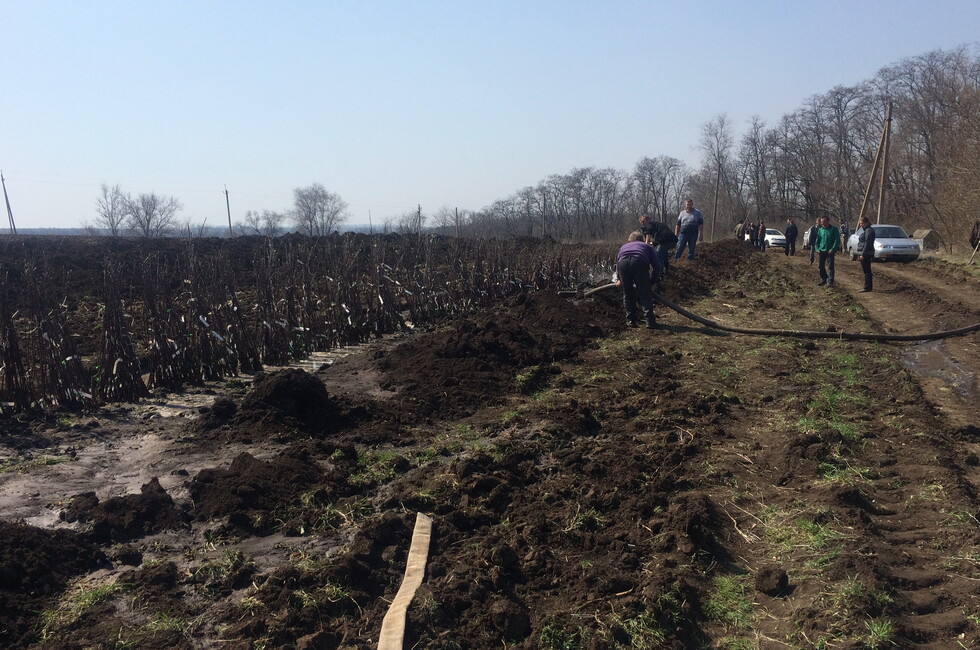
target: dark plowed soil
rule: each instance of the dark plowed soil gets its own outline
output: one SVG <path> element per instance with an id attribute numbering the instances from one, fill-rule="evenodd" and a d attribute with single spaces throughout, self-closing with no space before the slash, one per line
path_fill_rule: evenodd
<path id="1" fill-rule="evenodd" d="M 10 437 L 0 487 L 1 504 L 29 513 L 29 503 L 47 503 L 30 517 L 45 528 L 6 523 L 0 530 L 0 646 L 20 648 L 374 648 L 386 610 L 399 587 L 419 511 L 435 522 L 425 578 L 409 609 L 405 648 L 971 648 L 980 645 L 980 501 L 975 368 L 980 367 L 976 334 L 929 347 L 964 372 L 940 376 L 916 361 L 923 345 L 732 335 L 702 327 L 658 306 L 661 330 L 628 329 L 616 289 L 582 299 L 545 292 L 525 294 L 427 333 L 379 342 L 313 373 L 292 369 L 259 374 L 244 393 L 238 384 L 211 386 L 215 395 L 189 417 L 120 416 L 90 430 L 46 422 L 19 424 Z M 733 241 L 704 246 L 702 259 L 677 263 L 662 290 L 668 298 L 712 320 L 742 327 L 824 331 L 921 332 L 980 321 L 980 311 L 957 295 L 978 282 L 967 273 L 929 261 L 880 272 L 874 294 L 854 294 L 858 273 L 841 259 L 837 288 L 816 287 L 816 271 L 800 258 L 753 252 Z M 170 460 L 147 469 L 160 473 L 137 494 L 118 494 L 125 480 L 66 493 L 52 477 L 69 477 L 89 446 L 133 447 L 152 441 L 173 446 Z"/>

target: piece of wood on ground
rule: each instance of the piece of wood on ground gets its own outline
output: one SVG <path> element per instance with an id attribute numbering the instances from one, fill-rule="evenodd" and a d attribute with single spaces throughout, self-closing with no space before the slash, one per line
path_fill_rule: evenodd
<path id="1" fill-rule="evenodd" d="M 430 517 L 418 512 L 402 583 L 383 620 L 379 640 L 378 650 L 403 650 L 407 609 L 423 579 L 426 566 L 431 536 L 432 521 Z"/>

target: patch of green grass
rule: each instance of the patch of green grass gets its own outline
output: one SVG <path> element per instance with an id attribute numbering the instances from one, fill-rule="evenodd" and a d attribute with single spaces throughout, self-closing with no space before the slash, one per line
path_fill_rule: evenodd
<path id="1" fill-rule="evenodd" d="M 4 458 L 0 459 L 0 473 L 11 472 L 15 471 L 20 472 L 24 472 L 32 468 L 55 465 L 67 462 L 69 456 L 48 456 L 46 455 L 28 459 L 16 458 Z"/>
<path id="2" fill-rule="evenodd" d="M 799 514 L 782 510 L 775 507 L 766 507 L 759 515 L 764 527 L 763 537 L 785 556 L 792 555 L 800 558 L 805 568 L 813 570 L 822 569 L 838 557 L 841 546 L 846 538 L 844 534 L 825 524 L 819 523 L 813 519 Z"/>
<path id="3" fill-rule="evenodd" d="M 754 611 L 747 576 L 716 576 L 713 581 L 713 587 L 703 604 L 703 611 L 706 617 L 736 628 L 743 629 L 748 629 L 754 617 Z"/>
<path id="4" fill-rule="evenodd" d="M 351 485 L 360 486 L 367 486 L 385 483 L 394 478 L 396 474 L 395 466 L 397 461 L 400 457 L 396 452 L 372 450 L 359 455 L 357 462 L 359 470 L 351 475 L 348 480 Z"/>
<path id="5" fill-rule="evenodd" d="M 548 368 L 536 365 L 526 368 L 517 374 L 515 378 L 516 387 L 519 393 L 526 395 L 530 395 L 538 392 L 543 389 L 545 383 L 548 375 Z"/>
<path id="6" fill-rule="evenodd" d="M 571 630 L 566 629 L 555 623 L 550 623 L 542 629 L 540 636 L 540 647 L 549 650 L 579 650 L 581 647 L 581 631 L 577 629 Z"/>
<path id="7" fill-rule="evenodd" d="M 187 626 L 187 622 L 181 618 L 172 616 L 165 612 L 158 612 L 153 617 L 144 627 L 147 632 L 154 633 L 164 631 L 175 631 L 183 633 Z"/>
<path id="8" fill-rule="evenodd" d="M 733 637 L 725 637 L 719 641 L 718 647 L 722 650 L 758 650 L 759 646 L 758 642 L 748 639 Z"/>
<path id="9" fill-rule="evenodd" d="M 888 646 L 895 645 L 893 640 L 894 632 L 894 625 L 889 619 L 883 618 L 876 618 L 865 622 L 868 631 L 866 642 L 868 647 L 874 650 Z"/>
<path id="10" fill-rule="evenodd" d="M 241 611 L 243 616 L 254 616 L 256 613 L 265 608 L 264 602 L 253 596 L 246 596 L 239 602 L 238 606 Z"/>
<path id="11" fill-rule="evenodd" d="M 594 507 L 582 510 L 580 505 L 578 505 L 575 512 L 566 522 L 562 532 L 569 532 L 573 530 L 595 531 L 601 527 L 605 521 Z"/>
<path id="12" fill-rule="evenodd" d="M 666 634 L 654 618 L 644 614 L 621 621 L 621 626 L 629 637 L 629 644 L 618 644 L 614 647 L 641 650 L 654 650 L 662 647 L 666 639 Z"/>
<path id="13" fill-rule="evenodd" d="M 52 638 L 55 629 L 69 625 L 75 621 L 88 609 L 93 606 L 108 600 L 129 586 L 125 584 L 114 582 L 77 592 L 61 602 L 56 609 L 43 611 L 40 618 L 41 632 L 41 637 L 45 640 Z"/>
<path id="14" fill-rule="evenodd" d="M 500 421 L 503 425 L 508 426 L 516 424 L 522 424 L 526 422 L 525 416 L 517 410 L 506 410 L 500 416 Z"/>
<path id="15" fill-rule="evenodd" d="M 851 485 L 855 483 L 867 481 L 870 470 L 865 468 L 855 467 L 845 462 L 839 459 L 829 459 L 819 464 L 818 468 L 823 480 L 832 483 L 838 483 L 847 485 Z"/>

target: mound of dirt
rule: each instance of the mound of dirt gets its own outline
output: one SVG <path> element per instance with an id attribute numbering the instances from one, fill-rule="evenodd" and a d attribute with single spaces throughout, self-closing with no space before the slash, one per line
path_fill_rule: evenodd
<path id="1" fill-rule="evenodd" d="M 279 371 L 258 374 L 236 411 L 229 404 L 216 402 L 205 422 L 199 426 L 214 427 L 229 423 L 231 436 L 239 440 L 251 440 L 274 437 L 280 439 L 298 434 L 320 437 L 342 430 L 355 421 L 360 410 L 352 407 L 345 401 L 328 394 L 324 384 L 316 376 L 299 369 L 285 369 Z"/>
<path id="2" fill-rule="evenodd" d="M 189 516 L 176 506 L 173 500 L 160 484 L 156 477 L 142 486 L 140 493 L 110 498 L 101 503 L 93 491 L 77 495 L 60 515 L 61 520 L 69 522 L 92 522 L 92 538 L 101 543 L 123 543 L 166 530 L 188 528 Z"/>
<path id="3" fill-rule="evenodd" d="M 240 453 L 227 469 L 213 468 L 201 470 L 188 486 L 194 505 L 194 516 L 196 520 L 203 521 L 226 517 L 229 525 L 239 530 L 260 534 L 270 532 L 274 524 L 271 513 L 282 505 L 290 503 L 300 494 L 323 479 L 323 473 L 317 463 L 304 452 L 292 451 L 269 461 L 262 461 L 247 453 Z"/>
<path id="4" fill-rule="evenodd" d="M 0 521 L 0 647 L 10 648 L 29 643 L 33 636 L 30 632 L 35 625 L 36 618 L 65 587 L 70 578 L 93 570 L 109 562 L 97 546 L 80 534 L 63 530 L 48 531 L 30 526 L 10 523 Z"/>
<path id="5" fill-rule="evenodd" d="M 463 319 L 444 330 L 424 335 L 393 350 L 381 359 L 379 365 L 386 377 L 381 387 L 385 389 L 399 388 L 404 402 L 418 415 L 445 417 L 470 414 L 477 408 L 494 403 L 504 393 L 513 392 L 518 386 L 517 372 L 521 369 L 544 365 L 571 358 L 603 333 L 609 324 L 571 301 L 551 292 L 536 292 L 515 297 L 493 311 Z"/>

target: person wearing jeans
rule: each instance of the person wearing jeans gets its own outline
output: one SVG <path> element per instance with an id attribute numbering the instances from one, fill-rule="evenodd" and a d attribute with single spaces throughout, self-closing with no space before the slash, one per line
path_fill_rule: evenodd
<path id="1" fill-rule="evenodd" d="M 627 242 L 619 250 L 617 256 L 617 285 L 622 287 L 628 327 L 636 327 L 638 323 L 637 312 L 637 301 L 643 309 L 647 328 L 655 329 L 657 325 L 653 307 L 651 284 L 658 280 L 662 270 L 656 251 L 651 245 L 644 242 L 643 232 L 636 231 L 631 233 Z"/>
<path id="2" fill-rule="evenodd" d="M 687 259 L 693 260 L 695 256 L 695 248 L 698 240 L 703 238 L 703 230 L 704 222 L 703 217 L 699 211 L 693 207 L 693 200 L 688 198 L 684 202 L 684 210 L 680 212 L 675 230 L 675 235 L 678 239 L 677 245 L 674 256 L 674 261 L 679 259 L 685 247 L 688 248 Z"/>
<path id="3" fill-rule="evenodd" d="M 812 244 L 819 257 L 819 273 L 821 278 L 819 285 L 833 286 L 835 273 L 835 253 L 840 250 L 840 232 L 837 227 L 831 225 L 831 220 L 829 216 L 823 216 L 820 220 L 821 225 L 816 234 L 816 241 Z"/>
<path id="4" fill-rule="evenodd" d="M 870 219 L 863 217 L 859 222 L 859 231 L 857 253 L 859 257 L 861 267 L 864 274 L 864 284 L 860 292 L 869 292 L 873 291 L 872 265 L 875 253 L 874 243 L 875 241 L 875 232 L 871 225 Z"/>
<path id="5" fill-rule="evenodd" d="M 650 221 L 648 215 L 644 214 L 639 217 L 640 231 L 644 234 L 646 243 L 654 245 L 661 263 L 662 268 L 662 272 L 665 276 L 668 270 L 670 254 L 670 250 L 676 247 L 678 243 L 678 239 L 668 226 L 658 221 Z"/>

